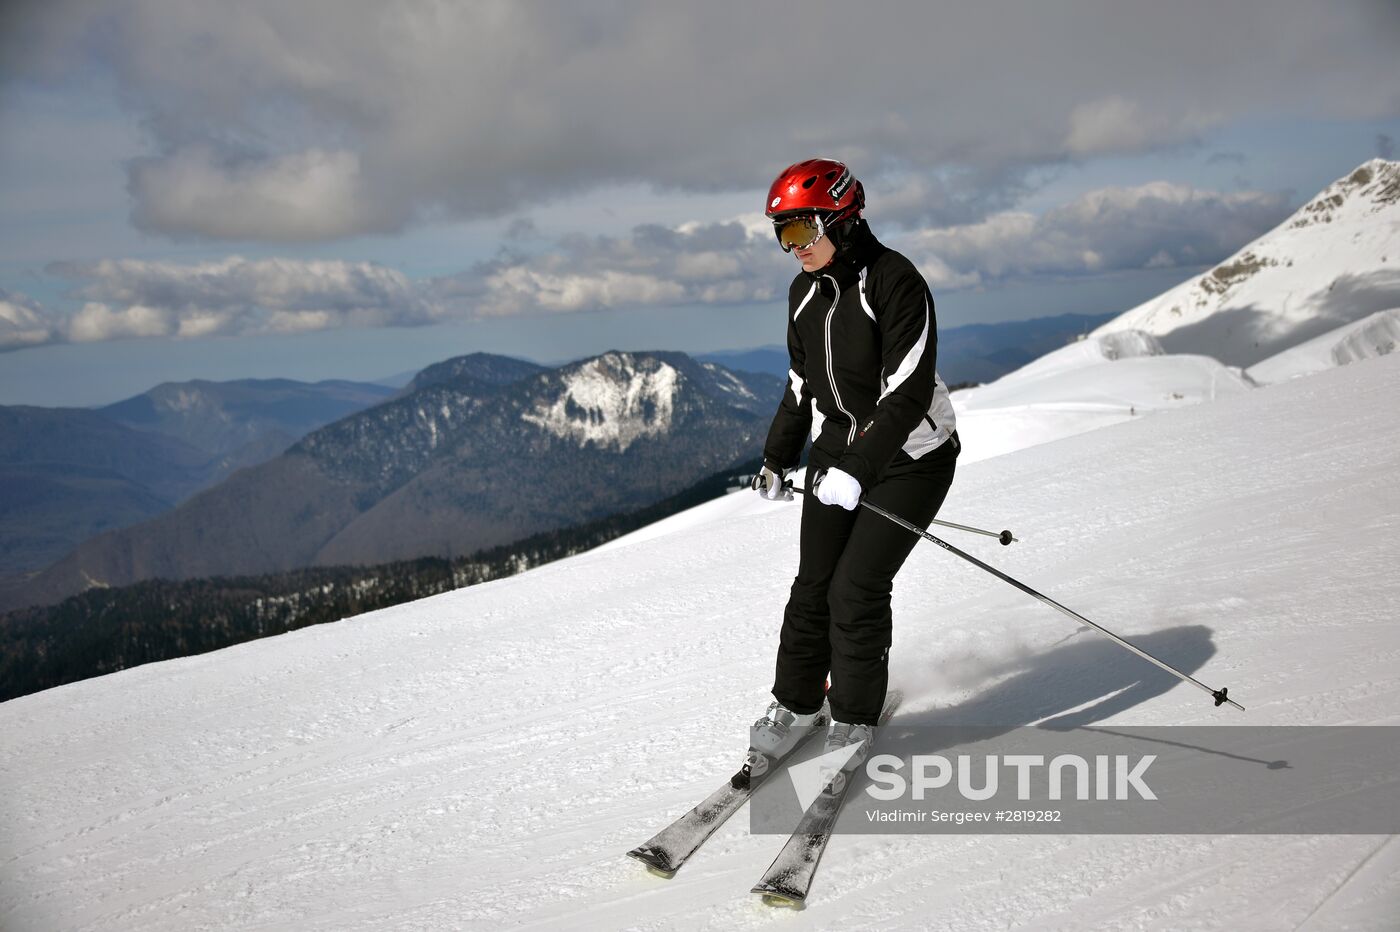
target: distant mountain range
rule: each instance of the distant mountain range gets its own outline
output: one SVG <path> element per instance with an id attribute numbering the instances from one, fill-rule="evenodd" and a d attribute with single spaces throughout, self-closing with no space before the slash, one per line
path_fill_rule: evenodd
<path id="1" fill-rule="evenodd" d="M 314 431 L 275 459 L 240 471 L 174 509 L 140 525 L 95 536 L 31 579 L 0 589 L 0 608 L 50 603 L 95 585 L 120 585 L 155 577 L 175 579 L 275 572 L 307 566 L 368 564 L 430 556 L 455 556 L 650 504 L 751 456 L 760 446 L 783 386 L 773 376 L 735 372 L 676 353 L 610 353 L 554 369 L 484 353 L 448 361 L 423 371 L 402 394 Z"/>
<path id="2" fill-rule="evenodd" d="M 990 382 L 1082 336 L 1116 315 L 1064 314 L 1028 320 L 966 325 L 938 329 L 938 371 L 949 385 Z M 789 364 L 786 347 L 767 346 L 753 349 L 702 354 L 698 358 L 738 370 L 765 372 L 785 379 Z"/>
<path id="3" fill-rule="evenodd" d="M 282 380 L 245 380 L 220 383 L 201 381 L 162 384 L 141 395 L 96 410 L 22 406 L 0 407 L 0 581 L 45 567 L 94 534 L 132 525 L 160 514 L 239 469 L 272 459 L 309 431 L 392 396 L 392 387 L 333 381 L 311 384 Z"/>
<path id="4" fill-rule="evenodd" d="M 388 386 L 336 380 L 308 383 L 284 379 L 215 382 L 200 380 L 178 383 L 164 383 L 140 395 L 96 410 L 111 420 L 134 429 L 173 437 L 209 455 L 212 485 L 237 469 L 263 462 L 280 453 L 310 431 L 393 396 L 396 391 Z"/>
<path id="5" fill-rule="evenodd" d="M 136 523 L 164 511 L 206 484 L 209 455 L 173 437 L 134 430 L 91 410 L 12 406 L 0 408 L 0 579 L 46 566 L 94 534 Z"/>

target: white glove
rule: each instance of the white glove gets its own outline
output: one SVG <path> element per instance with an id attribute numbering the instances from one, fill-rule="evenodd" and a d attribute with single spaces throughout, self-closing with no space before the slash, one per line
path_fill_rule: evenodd
<path id="1" fill-rule="evenodd" d="M 750 487 L 759 492 L 760 496 L 769 500 L 778 500 L 789 501 L 793 500 L 793 493 L 784 487 L 783 473 L 781 470 L 776 472 L 765 464 L 759 473 L 754 476 Z"/>
<path id="2" fill-rule="evenodd" d="M 858 506 L 862 491 L 860 483 L 852 476 L 838 468 L 830 468 L 817 486 L 817 497 L 820 502 L 827 505 L 838 505 L 847 510 L 853 510 Z"/>

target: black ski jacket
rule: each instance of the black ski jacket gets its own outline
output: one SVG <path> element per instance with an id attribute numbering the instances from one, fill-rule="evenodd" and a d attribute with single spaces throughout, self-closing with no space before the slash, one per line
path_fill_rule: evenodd
<path id="1" fill-rule="evenodd" d="M 906 257 L 878 242 L 863 221 L 858 221 L 832 263 L 816 273 L 800 272 L 790 286 L 787 337 L 790 365 L 786 390 L 766 438 L 764 460 L 771 469 L 789 469 L 797 466 L 809 432 L 813 441 L 811 466 L 841 468 L 869 490 L 898 456 L 918 459 L 947 442 L 957 426 L 946 386 L 936 372 L 936 322 L 931 294 L 921 274 Z"/>

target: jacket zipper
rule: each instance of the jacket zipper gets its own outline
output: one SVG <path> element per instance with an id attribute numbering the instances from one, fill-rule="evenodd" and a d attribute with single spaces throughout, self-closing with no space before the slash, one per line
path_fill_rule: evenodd
<path id="1" fill-rule="evenodd" d="M 847 418 L 850 424 L 847 443 L 848 447 L 854 440 L 856 427 L 855 419 L 842 403 L 836 381 L 834 369 L 831 328 L 833 317 L 841 296 L 841 288 L 834 277 L 828 275 L 824 277 L 831 281 L 835 290 L 835 298 L 826 316 L 825 325 L 826 349 L 826 365 L 828 377 L 836 406 Z"/>

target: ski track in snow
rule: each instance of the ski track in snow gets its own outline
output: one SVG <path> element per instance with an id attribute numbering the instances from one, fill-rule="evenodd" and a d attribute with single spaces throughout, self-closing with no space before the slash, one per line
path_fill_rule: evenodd
<path id="1" fill-rule="evenodd" d="M 740 812 L 669 882 L 648 874 L 623 853 L 696 802 L 731 772 L 767 695 L 781 613 L 796 560 L 799 507 L 744 496 L 709 504 L 710 515 L 496 582 L 204 655 L 125 671 L 0 704 L 5 750 L 0 766 L 0 927 L 8 931 L 135 929 L 752 929 L 756 928 L 1063 929 L 1393 929 L 1400 910 L 1400 846 L 1381 836 L 837 836 L 828 850 L 806 911 L 769 909 L 747 893 L 783 840 L 750 833 Z M 1400 557 L 1400 358 L 1391 355 L 1190 408 L 1169 408 L 1110 427 L 962 467 L 942 517 L 1015 532 L 1022 542 L 1006 549 L 983 537 L 949 540 L 1237 698 L 1249 711 L 1215 710 L 1208 698 L 937 547 L 919 545 L 896 583 L 892 680 L 907 692 L 900 719 L 909 723 L 1400 724 L 1400 632 L 1395 623 Z"/>

